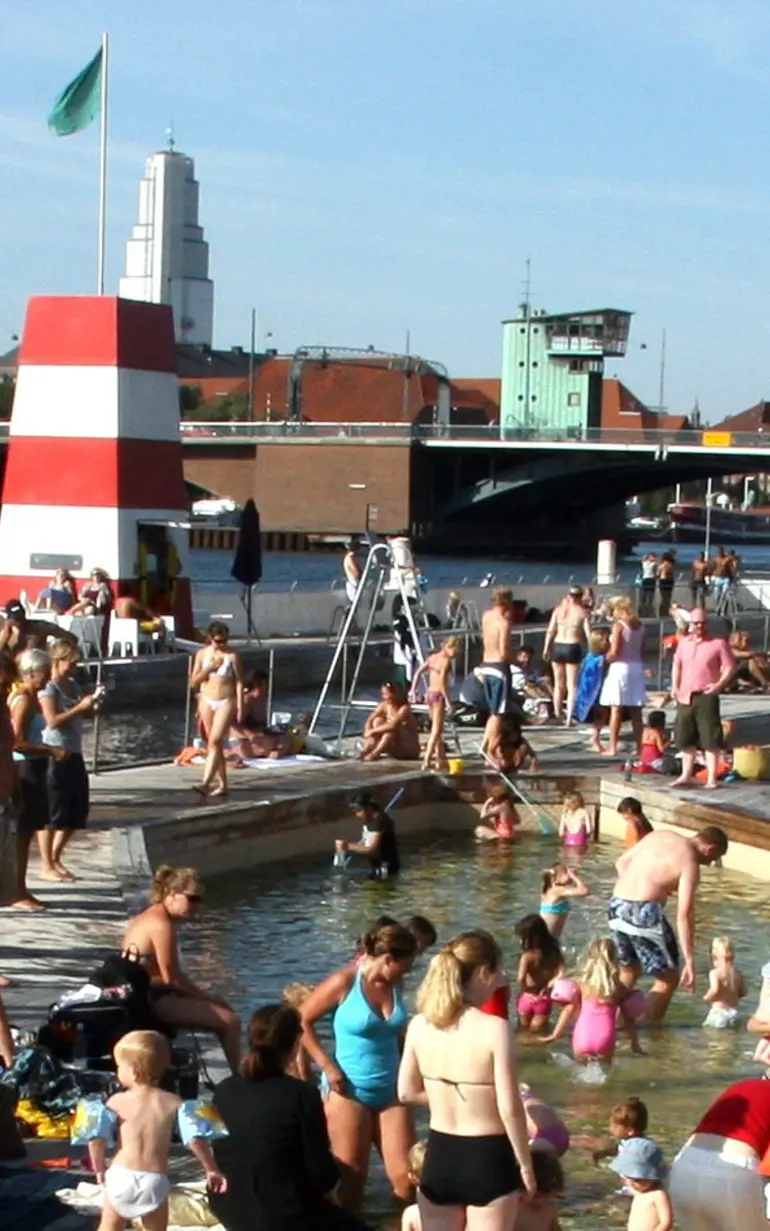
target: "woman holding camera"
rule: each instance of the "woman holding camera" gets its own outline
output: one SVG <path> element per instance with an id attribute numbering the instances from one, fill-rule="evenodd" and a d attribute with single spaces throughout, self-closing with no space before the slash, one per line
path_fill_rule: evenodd
<path id="1" fill-rule="evenodd" d="M 38 839 L 43 866 L 53 868 L 57 879 L 71 881 L 75 878 L 62 862 L 63 853 L 74 831 L 85 827 L 89 810 L 89 782 L 82 751 L 82 721 L 85 715 L 98 711 L 105 692 L 100 685 L 93 694 L 85 694 L 72 676 L 78 660 L 78 649 L 67 642 L 55 641 L 51 649 L 51 673 L 49 681 L 40 693 L 40 705 L 45 722 L 42 742 L 49 747 L 64 750 L 67 754 L 63 759 L 49 761 L 47 775 L 50 827 L 39 832 Z"/>

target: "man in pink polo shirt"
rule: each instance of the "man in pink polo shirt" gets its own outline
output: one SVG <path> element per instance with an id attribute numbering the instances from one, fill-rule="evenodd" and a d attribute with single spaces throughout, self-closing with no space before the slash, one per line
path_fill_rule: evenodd
<path id="1" fill-rule="evenodd" d="M 707 772 L 706 788 L 717 788 L 717 756 L 721 741 L 719 695 L 733 674 L 736 664 L 725 638 L 708 636 L 707 612 L 699 607 L 691 612 L 690 634 L 679 640 L 673 663 L 671 691 L 677 703 L 675 730 L 676 743 L 682 755 L 682 773 L 673 785 L 679 787 L 692 785 L 696 749 L 705 753 Z"/>

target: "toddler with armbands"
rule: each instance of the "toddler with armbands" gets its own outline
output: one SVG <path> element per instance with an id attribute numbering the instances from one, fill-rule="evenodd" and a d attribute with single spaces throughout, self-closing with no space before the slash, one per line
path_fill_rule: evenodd
<path id="1" fill-rule="evenodd" d="M 635 1019 L 639 1014 L 631 995 L 621 981 L 616 949 L 613 941 L 603 938 L 591 942 L 583 970 L 577 983 L 578 997 L 565 1004 L 554 1031 L 538 1040 L 543 1043 L 550 1043 L 561 1037 L 572 1020 L 576 1017 L 572 1038 L 573 1057 L 580 1063 L 595 1060 L 611 1063 L 616 1045 L 618 1018 L 621 1018 L 630 1039 L 632 1053 L 643 1054 L 638 1038 Z"/>
<path id="2" fill-rule="evenodd" d="M 73 1144 L 87 1144 L 97 1182 L 104 1184 L 104 1199 L 99 1231 L 113 1231 L 131 1220 L 141 1218 L 146 1231 L 165 1231 L 168 1213 L 167 1204 L 171 1185 L 166 1173 L 174 1123 L 178 1124 L 181 1140 L 201 1162 L 210 1190 L 224 1193 L 227 1183 L 216 1164 L 208 1141 L 227 1136 L 227 1130 L 212 1107 L 196 1100 L 184 1102 L 172 1093 L 157 1088 L 171 1061 L 168 1041 L 156 1031 L 134 1031 L 123 1036 L 114 1049 L 118 1080 L 124 1088 L 104 1103 L 92 1097 L 78 1103 L 71 1138 Z M 108 1168 L 106 1164 L 106 1147 L 114 1145 L 119 1137 L 118 1149 Z"/>

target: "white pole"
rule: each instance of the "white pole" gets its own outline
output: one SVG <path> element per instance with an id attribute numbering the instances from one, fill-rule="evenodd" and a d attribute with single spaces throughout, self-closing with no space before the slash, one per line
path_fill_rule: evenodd
<path id="1" fill-rule="evenodd" d="M 105 31 L 102 36 L 102 67 L 100 121 L 99 208 L 98 233 L 98 260 L 97 293 L 103 296 L 105 289 L 106 208 L 107 186 L 107 119 L 108 81 L 108 35 Z"/>
<path id="2" fill-rule="evenodd" d="M 706 503 L 706 513 L 705 542 L 704 549 L 707 560 L 710 552 L 711 530 L 711 520 L 712 498 L 713 481 L 710 477 L 707 482 Z"/>

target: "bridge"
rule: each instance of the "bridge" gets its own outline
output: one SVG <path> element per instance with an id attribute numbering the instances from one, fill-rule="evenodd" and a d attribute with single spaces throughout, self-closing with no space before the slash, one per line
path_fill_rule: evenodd
<path id="1" fill-rule="evenodd" d="M 505 547 L 542 543 L 565 552 L 588 537 L 615 536 L 623 524 L 622 505 L 630 495 L 698 479 L 770 469 L 770 433 L 602 428 L 565 430 L 415 423 L 305 422 L 290 420 L 268 423 L 182 423 L 186 476 L 219 495 L 242 499 L 245 493 L 234 485 L 245 481 L 256 495 L 268 526 L 339 535 L 364 528 L 385 531 L 411 525 L 428 546 L 467 548 L 495 543 Z"/>
<path id="2" fill-rule="evenodd" d="M 472 548 L 476 544 L 520 545 L 522 538 L 561 549 L 570 542 L 618 532 L 622 502 L 631 495 L 697 479 L 770 470 L 770 433 L 680 430 L 596 428 L 563 430 L 426 423 L 305 422 L 289 419 L 276 422 L 181 422 L 186 477 L 206 490 L 241 503 L 252 494 L 257 497 L 265 529 L 336 536 L 368 529 L 386 532 L 410 525 L 429 544 Z M 0 425 L 0 446 L 8 433 L 8 423 Z"/>

